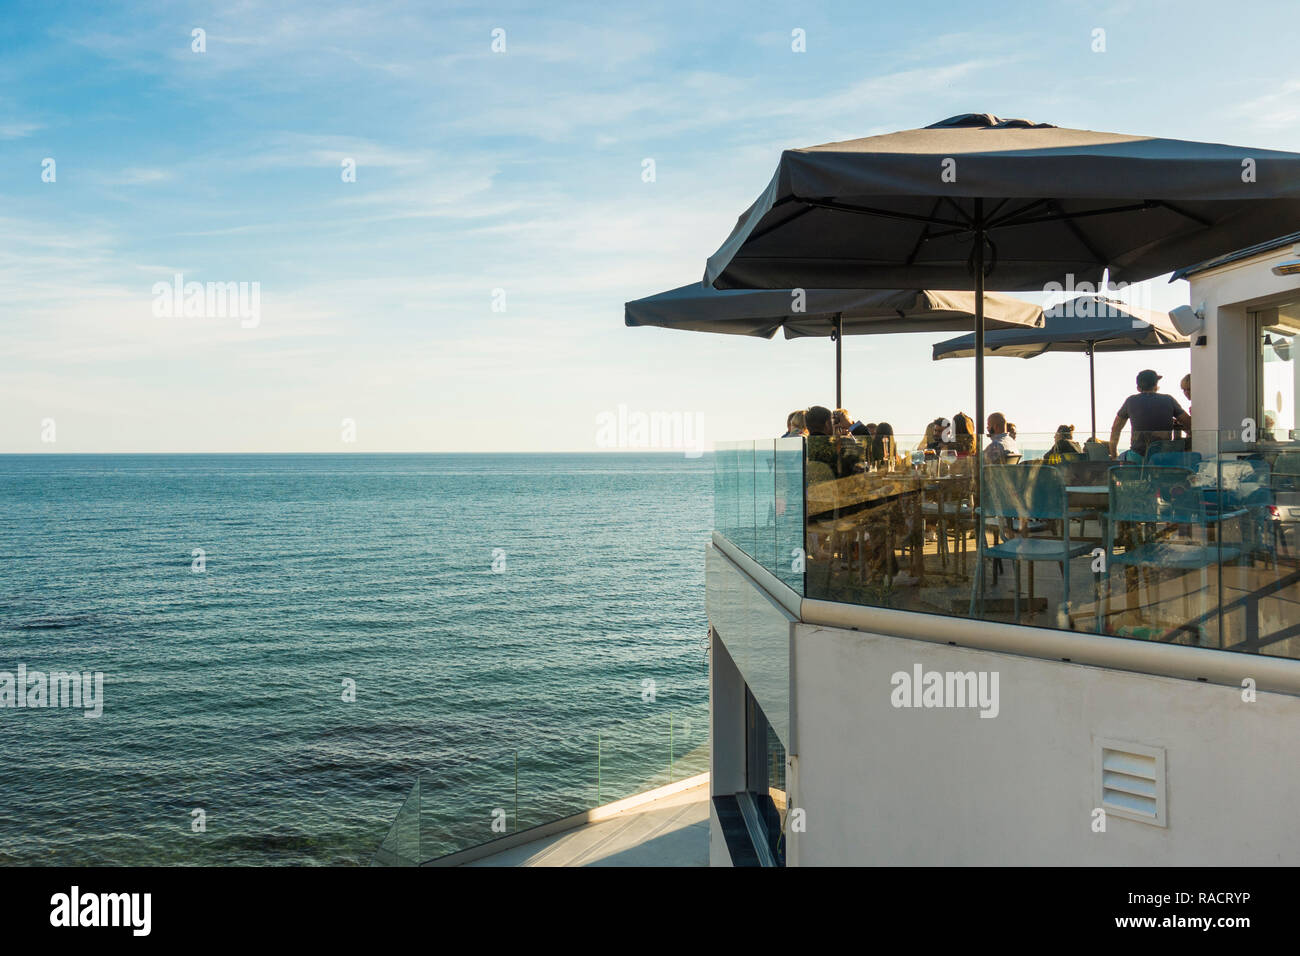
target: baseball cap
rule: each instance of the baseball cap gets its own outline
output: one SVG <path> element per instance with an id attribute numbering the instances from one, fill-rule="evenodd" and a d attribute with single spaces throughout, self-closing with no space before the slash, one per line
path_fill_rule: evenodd
<path id="1" fill-rule="evenodd" d="M 1136 380 L 1138 388 L 1150 388 L 1155 386 L 1162 377 L 1153 370 L 1147 369 L 1138 373 Z"/>

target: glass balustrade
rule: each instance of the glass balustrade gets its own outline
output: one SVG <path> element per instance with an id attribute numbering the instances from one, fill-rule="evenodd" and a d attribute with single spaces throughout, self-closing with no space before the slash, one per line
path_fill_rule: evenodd
<path id="1" fill-rule="evenodd" d="M 799 594 L 803 593 L 804 565 L 804 513 L 805 459 L 803 438 L 721 443 L 715 451 L 715 527 L 725 538 Z"/>
<path id="2" fill-rule="evenodd" d="M 1191 434 L 1140 436 L 1136 447 L 1126 431 L 1112 454 L 1107 440 L 1036 432 L 987 440 L 982 460 L 955 444 L 903 435 L 868 440 L 809 438 L 801 462 L 792 460 L 788 440 L 733 444 L 720 448 L 715 461 L 719 533 L 807 598 L 1293 658 L 1300 655 L 1300 443 L 1291 434 L 1247 424 L 1239 430 L 1193 430 Z M 806 556 L 803 576 L 789 559 L 801 546 Z M 802 520 L 802 542 L 793 519 Z"/>
<path id="3" fill-rule="evenodd" d="M 661 711 L 596 731 L 571 734 L 561 727 L 540 735 L 516 749 L 497 751 L 460 762 L 449 769 L 418 774 L 376 855 L 376 862 L 387 865 L 417 865 L 469 849 L 706 772 L 709 768 L 708 714 L 704 706 Z M 647 709 L 661 706 L 646 702 Z"/>

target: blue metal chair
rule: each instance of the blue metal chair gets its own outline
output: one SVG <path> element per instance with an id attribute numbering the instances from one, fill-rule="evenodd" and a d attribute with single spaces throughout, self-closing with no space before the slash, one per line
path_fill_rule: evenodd
<path id="1" fill-rule="evenodd" d="M 1198 625 L 1205 620 L 1205 595 L 1208 589 L 1208 568 L 1236 558 L 1242 553 L 1239 548 L 1224 545 L 1217 534 L 1213 545 L 1208 542 L 1208 527 L 1227 517 L 1238 517 L 1243 511 L 1213 513 L 1207 506 L 1206 492 L 1211 490 L 1194 481 L 1194 472 L 1185 468 L 1163 468 L 1147 466 L 1117 466 L 1108 472 L 1109 502 L 1106 541 L 1106 583 L 1098 610 L 1098 630 L 1110 596 L 1110 571 L 1112 567 L 1155 568 L 1201 571 L 1202 614 L 1195 620 Z M 1205 543 L 1170 540 L 1168 526 L 1200 527 Z M 1116 528 L 1123 523 L 1138 525 L 1123 552 L 1115 553 Z M 1152 531 L 1165 525 L 1166 532 Z"/>
<path id="2" fill-rule="evenodd" d="M 1017 535 L 985 549 L 985 557 L 993 559 L 1006 558 L 1014 561 L 1015 581 L 1014 614 L 1017 624 L 1020 618 L 1020 594 L 1021 562 L 1053 561 L 1061 566 L 1064 591 L 1062 609 L 1068 617 L 1070 602 L 1070 560 L 1091 551 L 1087 543 L 1071 543 L 1069 531 L 1070 520 L 1095 515 L 1092 511 L 1069 510 L 1066 489 L 1059 470 L 1053 465 L 1037 463 L 1029 465 L 1003 465 L 986 467 L 983 472 L 981 511 L 985 518 L 1020 520 L 1049 520 L 1061 522 L 1063 538 Z"/>
<path id="3" fill-rule="evenodd" d="M 1154 467 L 1174 467 L 1195 470 L 1199 465 L 1203 456 L 1198 452 L 1160 451 L 1148 453 L 1144 464 Z"/>

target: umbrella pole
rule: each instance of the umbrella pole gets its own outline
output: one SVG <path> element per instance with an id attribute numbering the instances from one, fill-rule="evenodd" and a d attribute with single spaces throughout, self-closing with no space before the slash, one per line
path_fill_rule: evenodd
<path id="1" fill-rule="evenodd" d="M 843 334 L 842 321 L 842 313 L 836 313 L 833 337 L 835 341 L 836 369 L 835 408 L 843 407 L 841 391 L 842 385 L 842 338 Z"/>
<path id="2" fill-rule="evenodd" d="M 1094 363 L 1095 343 L 1089 342 L 1088 354 L 1089 358 L 1090 387 L 1091 407 L 1091 424 L 1092 438 L 1095 442 L 1097 436 L 1096 427 L 1096 407 L 1095 384 L 1095 367 Z"/>
<path id="3" fill-rule="evenodd" d="M 982 504 L 983 471 L 982 440 L 985 425 L 984 402 L 984 296 L 985 288 L 984 265 L 984 247 L 985 235 L 982 199 L 976 198 L 974 202 L 974 247 L 975 337 L 975 377 L 976 399 L 975 442 L 976 466 L 973 472 L 975 479 L 975 501 L 978 509 L 973 515 L 977 539 L 976 569 L 973 584 L 971 618 L 983 618 L 983 605 L 984 554 L 986 546 Z"/>

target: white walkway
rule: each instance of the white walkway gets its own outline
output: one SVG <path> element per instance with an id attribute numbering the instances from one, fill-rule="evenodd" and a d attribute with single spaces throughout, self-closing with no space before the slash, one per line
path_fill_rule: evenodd
<path id="1" fill-rule="evenodd" d="M 630 809 L 613 817 L 503 851 L 464 865 L 471 866 L 637 866 L 656 867 L 679 866 L 709 866 L 709 788 L 706 784 Z"/>

